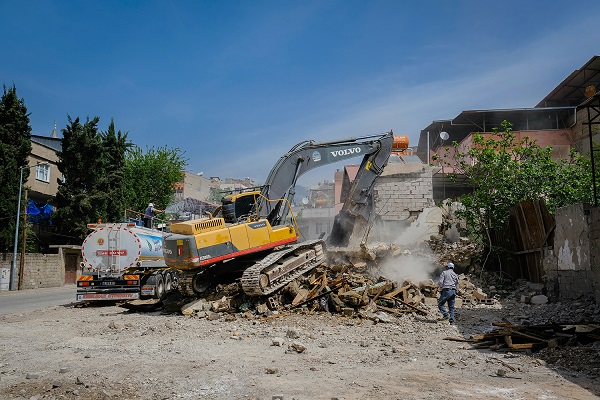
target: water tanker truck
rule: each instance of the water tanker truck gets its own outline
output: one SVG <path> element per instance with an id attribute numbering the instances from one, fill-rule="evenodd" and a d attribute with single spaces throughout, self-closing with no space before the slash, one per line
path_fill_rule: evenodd
<path id="1" fill-rule="evenodd" d="M 114 300 L 162 299 L 170 292 L 177 289 L 177 275 L 175 270 L 169 269 L 164 262 L 162 247 L 163 231 L 142 227 L 133 222 L 126 223 L 108 223 L 88 224 L 88 228 L 94 229 L 86 238 L 82 245 L 82 254 L 81 273 L 77 280 L 77 300 L 89 301 Z"/>

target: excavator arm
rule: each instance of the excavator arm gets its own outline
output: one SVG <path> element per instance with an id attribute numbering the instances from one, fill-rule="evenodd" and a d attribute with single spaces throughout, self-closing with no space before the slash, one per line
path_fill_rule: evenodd
<path id="1" fill-rule="evenodd" d="M 376 178 L 380 175 L 387 162 L 390 155 L 394 138 L 392 131 L 381 135 L 375 135 L 325 142 L 304 141 L 298 144 L 280 158 L 269 174 L 261 193 L 263 197 L 257 200 L 258 214 L 262 217 L 266 217 L 273 226 L 282 223 L 289 214 L 289 206 L 295 194 L 295 186 L 299 177 L 311 170 L 319 167 L 356 157 L 363 156 L 357 176 L 348 194 L 343 210 L 350 214 L 362 214 L 367 212 L 365 206 L 369 203 L 372 189 Z M 281 199 L 285 200 L 272 202 Z"/>

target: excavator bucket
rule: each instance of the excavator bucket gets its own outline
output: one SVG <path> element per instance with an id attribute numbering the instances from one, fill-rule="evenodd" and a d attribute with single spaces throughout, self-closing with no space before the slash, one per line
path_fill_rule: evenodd
<path id="1" fill-rule="evenodd" d="M 342 210 L 335 218 L 331 233 L 328 239 L 328 246 L 334 247 L 345 248 L 351 251 L 358 251 L 366 242 L 369 229 L 369 222 L 361 215 L 353 215 Z"/>

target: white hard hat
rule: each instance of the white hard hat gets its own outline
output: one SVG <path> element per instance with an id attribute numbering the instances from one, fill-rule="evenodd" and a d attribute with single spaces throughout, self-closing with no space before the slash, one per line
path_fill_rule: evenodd
<path id="1" fill-rule="evenodd" d="M 448 262 L 447 267 L 453 269 L 455 267 L 453 263 L 452 262 Z"/>
<path id="2" fill-rule="evenodd" d="M 154 207 L 153 203 L 149 203 L 148 207 L 149 206 L 150 207 Z"/>

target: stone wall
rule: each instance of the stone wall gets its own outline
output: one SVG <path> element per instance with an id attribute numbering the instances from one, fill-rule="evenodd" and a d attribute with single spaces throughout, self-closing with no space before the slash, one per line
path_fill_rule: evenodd
<path id="1" fill-rule="evenodd" d="M 556 299 L 575 299 L 581 297 L 594 297 L 600 301 L 598 293 L 600 289 L 600 273 L 598 263 L 600 259 L 600 229 L 597 225 L 600 221 L 600 212 L 596 209 L 592 210 L 589 206 L 582 204 L 574 205 L 557 209 L 555 216 L 556 224 L 553 248 L 544 248 L 543 259 L 543 265 L 546 278 L 546 287 L 549 297 Z"/>
<path id="2" fill-rule="evenodd" d="M 26 253 L 24 261 L 23 284 L 23 289 L 29 289 L 53 287 L 59 287 L 64 285 L 64 270 L 65 272 L 63 256 L 59 254 Z M 13 253 L 2 253 L 0 256 L 0 268 L 11 268 Z M 15 269 L 16 273 L 19 274 L 20 262 L 20 255 L 18 252 L 17 257 L 17 263 Z M 15 279 L 15 286 L 18 285 L 18 275 Z"/>

